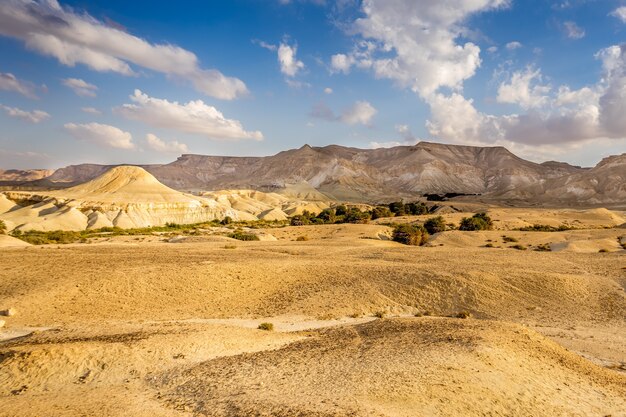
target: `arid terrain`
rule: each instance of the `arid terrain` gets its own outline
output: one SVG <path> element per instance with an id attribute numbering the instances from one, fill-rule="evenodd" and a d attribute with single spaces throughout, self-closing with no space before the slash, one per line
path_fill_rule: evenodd
<path id="1" fill-rule="evenodd" d="M 600 209 L 589 210 L 496 208 L 470 204 L 465 208 L 486 210 L 494 220 L 495 230 L 474 232 L 450 231 L 437 234 L 423 247 L 406 246 L 389 240 L 392 222 L 421 222 L 432 216 L 412 216 L 378 219 L 367 224 L 280 226 L 248 230 L 264 240 L 244 242 L 226 237 L 220 226 L 192 234 L 175 232 L 90 238 L 86 243 L 32 246 L 5 234 L 0 251 L 0 309 L 15 309 L 0 333 L 0 416 L 258 416 L 446 416 L 450 415 L 535 416 L 626 416 L 626 266 L 623 246 L 626 242 L 625 213 Z M 551 232 L 513 230 L 539 221 L 543 224 L 575 225 L 576 229 Z M 468 212 L 444 214 L 446 222 L 457 223 Z M 273 323 L 274 331 L 257 330 L 259 323 Z M 514 241 L 527 250 L 514 249 Z"/>

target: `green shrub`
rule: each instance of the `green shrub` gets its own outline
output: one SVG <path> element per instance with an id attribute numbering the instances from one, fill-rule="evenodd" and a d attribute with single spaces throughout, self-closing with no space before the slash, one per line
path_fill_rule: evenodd
<path id="1" fill-rule="evenodd" d="M 273 324 L 268 322 L 264 322 L 264 323 L 259 324 L 258 329 L 261 330 L 268 331 L 272 331 L 274 330 L 274 326 Z"/>
<path id="2" fill-rule="evenodd" d="M 572 230 L 575 228 L 568 226 L 564 225 L 560 225 L 559 227 L 550 226 L 548 225 L 534 224 L 533 226 L 529 226 L 516 229 L 516 230 L 523 231 L 527 231 L 550 232 L 556 232 L 563 231 Z"/>
<path id="3" fill-rule="evenodd" d="M 396 226 L 393 232 L 393 240 L 402 244 L 409 245 L 420 246 L 424 244 L 428 241 L 428 233 L 423 226 L 407 224 L 402 224 Z"/>
<path id="4" fill-rule="evenodd" d="M 429 234 L 434 234 L 442 232 L 446 230 L 446 224 L 444 219 L 442 216 L 434 217 L 425 221 L 424 227 Z"/>
<path id="5" fill-rule="evenodd" d="M 337 216 L 342 216 L 346 214 L 348 210 L 346 205 L 339 205 L 335 207 L 335 212 Z"/>
<path id="6" fill-rule="evenodd" d="M 233 219 L 229 216 L 225 216 L 220 223 L 223 225 L 227 225 L 232 223 L 233 221 Z"/>
<path id="7" fill-rule="evenodd" d="M 378 311 L 374 313 L 374 317 L 381 319 L 385 317 L 385 312 L 383 311 Z"/>
<path id="8" fill-rule="evenodd" d="M 423 203 L 409 203 L 405 205 L 405 210 L 407 214 L 416 215 L 424 215 L 429 213 L 429 211 L 428 206 L 427 206 Z"/>
<path id="9" fill-rule="evenodd" d="M 376 206 L 372 211 L 371 218 L 374 220 L 380 218 L 392 217 L 394 215 L 393 214 L 389 208 L 385 206 Z"/>
<path id="10" fill-rule="evenodd" d="M 508 243 L 515 243 L 519 240 L 513 237 L 506 236 L 502 236 L 503 240 L 503 242 Z"/>
<path id="11" fill-rule="evenodd" d="M 393 202 L 389 204 L 389 208 L 392 213 L 396 216 L 402 216 L 406 215 L 406 211 L 405 206 L 403 202 Z"/>
<path id="12" fill-rule="evenodd" d="M 55 244 L 69 244 L 81 240 L 83 237 L 80 232 L 65 231 L 57 230 L 48 232 L 40 231 L 30 231 L 24 232 L 16 231 L 13 236 L 34 245 Z"/>
<path id="13" fill-rule="evenodd" d="M 308 217 L 303 215 L 297 215 L 290 218 L 290 225 L 293 226 L 301 226 L 310 224 L 310 221 Z"/>
<path id="14" fill-rule="evenodd" d="M 345 215 L 343 221 L 347 223 L 366 223 L 370 218 L 370 213 L 361 211 L 358 207 L 351 207 Z"/>
<path id="15" fill-rule="evenodd" d="M 255 234 L 247 233 L 243 231 L 238 229 L 239 230 L 236 230 L 232 233 L 228 235 L 228 237 L 239 240 L 244 241 L 258 241 L 259 237 Z"/>
<path id="16" fill-rule="evenodd" d="M 493 223 L 490 217 L 485 213 L 476 213 L 473 217 L 469 218 L 463 218 L 460 225 L 459 230 L 466 231 L 491 230 L 493 229 Z"/>
<path id="17" fill-rule="evenodd" d="M 335 209 L 330 208 L 324 210 L 318 214 L 317 219 L 321 220 L 322 223 L 335 223 L 335 222 L 337 218 Z"/>

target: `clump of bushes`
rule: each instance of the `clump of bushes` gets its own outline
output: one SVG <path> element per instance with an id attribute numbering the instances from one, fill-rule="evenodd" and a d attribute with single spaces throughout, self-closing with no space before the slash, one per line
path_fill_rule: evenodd
<path id="1" fill-rule="evenodd" d="M 381 319 L 385 317 L 385 312 L 383 311 L 378 311 L 374 313 L 374 317 Z"/>
<path id="2" fill-rule="evenodd" d="M 573 230 L 574 228 L 570 226 L 562 225 L 558 227 L 551 226 L 547 225 L 535 224 L 533 226 L 529 226 L 516 229 L 516 230 L 521 231 L 526 231 L 549 232 L 557 232 L 562 231 Z"/>
<path id="3" fill-rule="evenodd" d="M 273 324 L 268 322 L 264 322 L 264 323 L 259 324 L 258 329 L 261 330 L 268 331 L 272 331 L 274 330 L 274 326 Z"/>
<path id="4" fill-rule="evenodd" d="M 510 248 L 518 250 L 526 250 L 528 249 L 524 246 L 519 244 L 517 244 L 510 247 Z"/>
<path id="5" fill-rule="evenodd" d="M 393 217 L 394 214 L 391 211 L 388 206 L 377 206 L 372 210 L 371 215 L 372 220 L 379 219 L 377 218 L 382 218 Z"/>
<path id="6" fill-rule="evenodd" d="M 494 247 L 493 243 L 488 243 L 483 246 L 486 248 L 494 248 Z"/>
<path id="7" fill-rule="evenodd" d="M 519 240 L 513 237 L 506 236 L 502 236 L 503 240 L 503 242 L 508 243 L 515 243 Z"/>
<path id="8" fill-rule="evenodd" d="M 233 221 L 231 217 L 229 216 L 225 216 L 224 219 L 222 219 L 220 223 L 223 225 L 228 225 L 232 223 Z"/>
<path id="9" fill-rule="evenodd" d="M 532 250 L 537 251 L 551 251 L 551 248 L 549 244 L 539 244 Z"/>
<path id="10" fill-rule="evenodd" d="M 238 229 L 234 231 L 235 232 L 229 234 L 228 237 L 239 240 L 244 241 L 256 241 L 260 240 L 258 236 L 254 234 L 245 232 L 240 229 Z"/>
<path id="11" fill-rule="evenodd" d="M 466 231 L 493 230 L 493 222 L 491 218 L 485 213 L 478 213 L 470 218 L 463 218 L 460 223 L 459 230 Z"/>
<path id="12" fill-rule="evenodd" d="M 18 230 L 13 233 L 13 236 L 33 245 L 56 244 L 67 244 L 74 243 L 84 238 L 80 232 L 66 231 L 62 231 L 60 230 L 47 232 L 37 231 L 30 231 L 22 232 Z"/>
<path id="13" fill-rule="evenodd" d="M 434 234 L 442 232 L 446 230 L 446 224 L 444 219 L 442 216 L 434 217 L 425 221 L 424 227 L 429 234 Z"/>
<path id="14" fill-rule="evenodd" d="M 428 240 L 429 234 L 423 226 L 418 225 L 404 224 L 400 224 L 402 225 L 397 225 L 394 229 L 392 237 L 394 241 L 407 245 L 420 246 L 425 244 Z"/>

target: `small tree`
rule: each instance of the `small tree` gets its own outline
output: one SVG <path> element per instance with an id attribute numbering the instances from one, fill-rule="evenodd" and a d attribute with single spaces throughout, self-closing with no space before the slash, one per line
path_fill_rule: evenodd
<path id="1" fill-rule="evenodd" d="M 409 203 L 405 205 L 405 210 L 408 214 L 415 215 L 423 215 L 428 214 L 429 211 L 427 206 L 423 203 Z"/>
<path id="2" fill-rule="evenodd" d="M 428 231 L 429 234 L 434 234 L 442 232 L 446 230 L 446 224 L 444 219 L 441 215 L 437 217 L 429 218 L 424 224 L 424 228 Z"/>
<path id="3" fill-rule="evenodd" d="M 346 214 L 344 218 L 344 222 L 349 223 L 363 223 L 367 222 L 370 218 L 370 213 L 362 211 L 356 207 L 351 207 Z"/>
<path id="4" fill-rule="evenodd" d="M 227 225 L 232 223 L 233 221 L 231 217 L 230 216 L 226 216 L 221 222 L 222 225 Z"/>
<path id="5" fill-rule="evenodd" d="M 476 213 L 473 217 L 469 218 L 463 218 L 460 225 L 459 230 L 466 231 L 491 230 L 493 229 L 493 223 L 491 218 L 485 213 Z"/>
<path id="6" fill-rule="evenodd" d="M 400 243 L 407 245 L 411 245 L 418 246 L 424 245 L 428 240 L 428 233 L 424 227 L 419 225 L 402 224 L 397 226 L 396 226 L 393 232 L 393 240 Z"/>
<path id="7" fill-rule="evenodd" d="M 338 205 L 335 209 L 335 214 L 338 216 L 343 216 L 347 213 L 348 209 L 345 205 Z"/>
<path id="8" fill-rule="evenodd" d="M 392 213 L 396 216 L 404 216 L 406 213 L 406 211 L 404 203 L 400 201 L 401 202 L 393 202 L 389 204 L 389 208 Z"/>
<path id="9" fill-rule="evenodd" d="M 296 215 L 291 218 L 290 221 L 291 226 L 299 226 L 308 225 L 310 222 L 308 217 L 301 215 Z"/>
<path id="10" fill-rule="evenodd" d="M 318 214 L 317 218 L 323 221 L 323 223 L 335 223 L 336 219 L 336 213 L 335 209 L 330 208 L 324 210 Z"/>

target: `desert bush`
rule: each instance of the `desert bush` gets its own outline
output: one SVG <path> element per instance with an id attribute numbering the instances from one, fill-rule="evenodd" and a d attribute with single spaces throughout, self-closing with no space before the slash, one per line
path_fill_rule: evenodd
<path id="1" fill-rule="evenodd" d="M 264 323 L 259 324 L 258 329 L 261 330 L 268 331 L 272 331 L 274 330 L 274 326 L 273 324 L 268 322 L 264 322 Z"/>
<path id="2" fill-rule="evenodd" d="M 385 206 L 377 206 L 372 210 L 371 214 L 371 218 L 374 220 L 380 218 L 392 217 L 394 215 L 393 214 L 389 208 Z"/>
<path id="3" fill-rule="evenodd" d="M 335 209 L 330 208 L 324 210 L 318 214 L 317 219 L 321 220 L 324 223 L 335 223 L 337 219 L 336 213 Z"/>
<path id="4" fill-rule="evenodd" d="M 521 231 L 527 231 L 550 232 L 557 232 L 562 231 L 573 230 L 574 228 L 570 226 L 562 225 L 558 227 L 551 226 L 547 225 L 537 224 L 532 225 L 534 226 L 529 226 L 516 229 L 516 230 Z"/>
<path id="5" fill-rule="evenodd" d="M 428 233 L 423 226 L 407 224 L 403 224 L 395 226 L 393 233 L 393 240 L 400 243 L 407 245 L 411 245 L 420 246 L 424 244 L 428 241 Z"/>
<path id="6" fill-rule="evenodd" d="M 392 213 L 396 216 L 402 216 L 406 215 L 406 213 L 405 206 L 403 202 L 393 202 L 389 204 L 389 208 Z"/>
<path id="7" fill-rule="evenodd" d="M 302 235 L 297 237 L 296 241 L 300 242 L 304 241 L 308 241 L 309 239 L 310 238 L 306 235 Z"/>
<path id="8" fill-rule="evenodd" d="M 416 215 L 424 215 L 429 213 L 429 211 L 428 206 L 427 206 L 423 203 L 407 203 L 405 206 L 405 210 L 407 214 Z"/>
<path id="9" fill-rule="evenodd" d="M 469 218 L 463 218 L 460 225 L 459 230 L 466 231 L 491 230 L 493 229 L 493 223 L 490 217 L 485 213 L 476 213 L 473 217 Z"/>
<path id="10" fill-rule="evenodd" d="M 470 312 L 466 311 L 463 311 L 458 313 L 454 316 L 457 318 L 464 319 L 470 318 L 472 316 Z"/>
<path id="11" fill-rule="evenodd" d="M 290 222 L 291 226 L 301 226 L 310 224 L 310 222 L 309 218 L 303 215 L 297 215 L 292 217 L 291 216 Z"/>
<path id="12" fill-rule="evenodd" d="M 242 230 L 238 229 L 239 230 L 236 230 L 232 233 L 228 235 L 228 237 L 239 240 L 244 241 L 258 241 L 259 237 L 255 234 L 247 233 Z"/>
<path id="13" fill-rule="evenodd" d="M 524 246 L 519 244 L 515 244 L 517 245 L 510 246 L 510 248 L 518 250 L 526 250 L 528 249 Z"/>
<path id="14" fill-rule="evenodd" d="M 383 311 L 378 311 L 374 313 L 374 317 L 381 319 L 385 317 L 385 312 Z"/>
<path id="15" fill-rule="evenodd" d="M 508 243 L 515 243 L 519 240 L 513 237 L 506 236 L 502 236 L 503 240 L 503 242 Z"/>
<path id="16" fill-rule="evenodd" d="M 343 205 L 339 205 L 335 207 L 335 212 L 337 216 L 342 216 L 346 214 L 348 210 L 347 206 Z"/>
<path id="17" fill-rule="evenodd" d="M 486 248 L 494 248 L 494 247 L 493 243 L 488 243 L 483 246 Z"/>
<path id="18" fill-rule="evenodd" d="M 610 251 L 608 250 L 603 248 L 598 251 L 600 253 L 607 253 Z"/>
<path id="19" fill-rule="evenodd" d="M 537 251 L 551 251 L 551 248 L 549 244 L 539 244 L 532 250 Z"/>
<path id="20" fill-rule="evenodd" d="M 227 225 L 232 223 L 233 221 L 233 219 L 229 216 L 227 216 L 222 219 L 220 223 L 223 225 Z"/>
<path id="21" fill-rule="evenodd" d="M 1 220 L 0 221 L 0 234 L 5 234 L 7 230 L 6 224 Z"/>
<path id="22" fill-rule="evenodd" d="M 442 232 L 446 230 L 446 224 L 442 216 L 437 216 L 439 217 L 434 217 L 429 219 L 424 222 L 424 227 L 429 234 L 434 234 Z"/>
<path id="23" fill-rule="evenodd" d="M 370 213 L 361 211 L 358 207 L 351 207 L 345 215 L 343 221 L 346 223 L 366 223 L 370 218 Z"/>
<path id="24" fill-rule="evenodd" d="M 24 232 L 16 231 L 13 236 L 34 245 L 57 244 L 66 244 L 73 243 L 80 240 L 85 237 L 79 232 L 57 230 L 48 232 L 38 231 L 30 231 Z"/>

